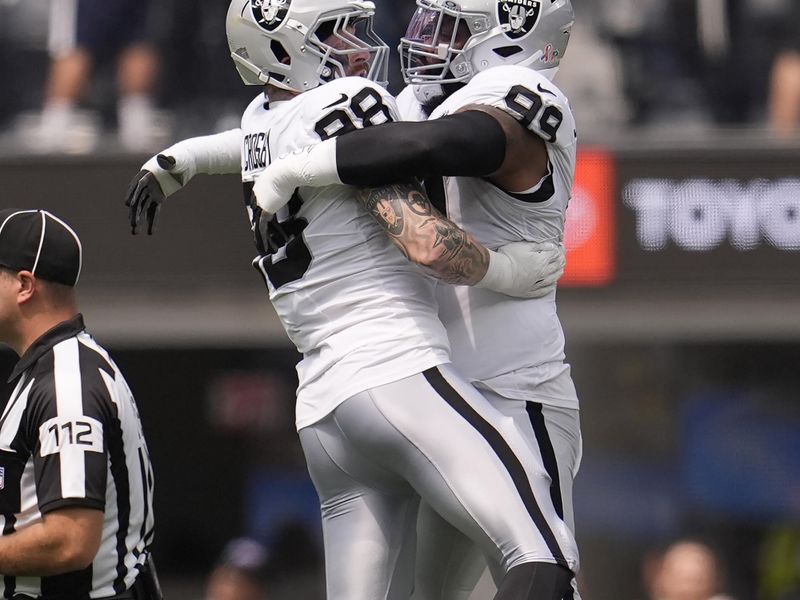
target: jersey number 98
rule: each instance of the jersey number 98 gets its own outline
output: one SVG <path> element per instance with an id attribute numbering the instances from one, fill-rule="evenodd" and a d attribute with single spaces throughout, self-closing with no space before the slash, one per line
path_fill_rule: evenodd
<path id="1" fill-rule="evenodd" d="M 519 116 L 519 121 L 527 128 L 538 118 L 536 125 L 539 131 L 546 136 L 545 140 L 552 143 L 556 141 L 558 131 L 564 119 L 563 113 L 558 107 L 551 105 L 545 106 L 540 94 L 520 85 L 516 85 L 509 92 L 505 99 L 506 105 Z M 544 106 L 544 111 L 539 115 Z"/>

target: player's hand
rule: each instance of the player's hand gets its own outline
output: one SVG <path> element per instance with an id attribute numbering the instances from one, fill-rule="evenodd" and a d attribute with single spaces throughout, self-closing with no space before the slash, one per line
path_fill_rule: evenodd
<path id="1" fill-rule="evenodd" d="M 566 264 L 566 252 L 563 245 L 550 242 L 537 243 L 529 242 L 514 242 L 501 247 L 495 252 L 490 252 L 490 266 L 484 279 L 476 285 L 486 287 L 511 296 L 525 298 L 537 298 L 545 296 L 555 289 L 557 282 L 563 274 Z"/>
<path id="2" fill-rule="evenodd" d="M 302 171 L 309 149 L 307 148 L 280 157 L 269 164 L 256 178 L 253 187 L 253 200 L 269 220 L 277 211 L 288 203 L 303 180 Z"/>
<path id="3" fill-rule="evenodd" d="M 195 174 L 194 162 L 190 156 L 182 156 L 167 149 L 163 152 L 149 159 L 131 182 L 127 191 L 125 204 L 129 209 L 129 221 L 134 235 L 138 233 L 142 224 L 142 219 L 146 219 L 148 235 L 152 235 L 156 230 L 158 217 L 163 201 L 168 197 L 183 187 Z"/>
<path id="4" fill-rule="evenodd" d="M 339 177 L 336 162 L 336 139 L 330 139 L 280 157 L 273 161 L 259 174 L 254 183 L 253 196 L 255 203 L 269 218 L 290 201 L 296 189 L 303 186 L 318 187 L 342 183 Z"/>

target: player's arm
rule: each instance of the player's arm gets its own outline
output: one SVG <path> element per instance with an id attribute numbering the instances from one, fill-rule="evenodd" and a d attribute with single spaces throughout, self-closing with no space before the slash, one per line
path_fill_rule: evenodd
<path id="1" fill-rule="evenodd" d="M 233 129 L 221 133 L 184 140 L 160 152 L 148 160 L 130 183 L 126 196 L 125 204 L 129 209 L 129 218 L 133 234 L 138 233 L 143 218 L 147 221 L 147 234 L 152 234 L 156 228 L 158 215 L 163 201 L 183 187 L 198 173 L 214 175 L 218 174 L 239 173 L 241 168 L 241 146 L 242 138 L 241 129 Z"/>
<path id="2" fill-rule="evenodd" d="M 437 176 L 486 177 L 508 192 L 522 192 L 535 186 L 548 172 L 548 157 L 544 139 L 526 126 L 526 122 L 496 107 L 475 104 L 465 107 L 456 114 L 424 122 L 394 122 L 351 132 L 276 160 L 259 177 L 253 189 L 257 203 L 266 213 L 273 214 L 286 203 L 296 188 L 302 186 L 316 187 L 337 184 L 372 186 Z"/>
<path id="3" fill-rule="evenodd" d="M 417 177 L 421 179 L 434 176 L 487 177 L 503 189 L 514 192 L 526 190 L 536 185 L 547 172 L 547 152 L 544 140 L 527 129 L 524 124 L 503 110 L 491 106 L 475 104 L 465 107 L 453 115 L 425 122 L 393 123 L 371 130 L 364 130 L 346 135 L 337 140 L 335 150 L 336 174 L 342 183 L 353 185 L 379 185 L 395 181 L 397 177 Z"/>
<path id="4" fill-rule="evenodd" d="M 535 134 L 525 127 L 521 122 L 505 111 L 492 106 L 475 104 L 464 108 L 459 112 L 465 112 L 469 111 L 483 113 L 494 118 L 502 129 L 505 140 L 505 154 L 501 166 L 486 176 L 502 189 L 511 192 L 522 192 L 536 186 L 548 172 L 548 157 L 546 145 L 544 139 Z"/>
<path id="5" fill-rule="evenodd" d="M 358 200 L 381 226 L 393 242 L 409 260 L 420 265 L 437 278 L 452 284 L 474 285 L 485 277 L 489 263 L 489 251 L 456 225 L 444 217 L 434 208 L 417 184 L 396 184 L 387 186 L 358 189 Z"/>
<path id="6" fill-rule="evenodd" d="M 393 242 L 409 260 L 420 265 L 433 276 L 450 284 L 463 285 L 475 285 L 517 297 L 540 297 L 543 289 L 555 283 L 558 277 L 553 273 L 563 271 L 563 253 L 553 252 L 555 244 L 535 244 L 522 242 L 507 245 L 494 252 L 484 247 L 465 231 L 439 213 L 431 204 L 419 185 L 408 183 L 360 189 L 357 195 L 359 201 L 381 226 Z M 562 262 L 557 269 L 550 261 Z"/>
<path id="7" fill-rule="evenodd" d="M 0 537 L 0 573 L 18 576 L 50 576 L 84 569 L 92 563 L 100 547 L 104 514 L 102 510 L 80 507 L 64 507 L 44 514 L 42 520 L 11 534 Z"/>
<path id="8" fill-rule="evenodd" d="M 287 202 L 296 187 L 344 184 L 366 187 L 437 176 L 486 177 L 501 169 L 506 161 L 507 142 L 505 128 L 494 116 L 483 111 L 469 111 L 425 122 L 393 122 L 348 133 L 274 161 L 261 174 L 254 185 L 254 193 L 259 207 L 271 215 Z"/>

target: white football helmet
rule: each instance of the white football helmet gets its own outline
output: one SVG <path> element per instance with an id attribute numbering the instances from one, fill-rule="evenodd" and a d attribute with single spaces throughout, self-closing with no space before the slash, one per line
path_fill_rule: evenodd
<path id="1" fill-rule="evenodd" d="M 476 73 L 501 65 L 521 65 L 541 72 L 550 78 L 554 76 L 567 47 L 574 16 L 571 0 L 417 0 L 417 9 L 399 46 L 403 76 L 407 84 L 414 85 L 419 100 L 433 98 L 444 93 L 441 84 L 468 82 Z"/>
<path id="2" fill-rule="evenodd" d="M 262 85 L 267 83 L 286 90 L 305 92 L 333 79 L 350 75 L 362 75 L 385 86 L 387 79 L 389 49 L 383 40 L 374 33 L 372 25 L 375 9 L 374 2 L 357 0 L 232 0 L 227 14 L 226 27 L 229 46 L 236 68 L 246 85 Z"/>

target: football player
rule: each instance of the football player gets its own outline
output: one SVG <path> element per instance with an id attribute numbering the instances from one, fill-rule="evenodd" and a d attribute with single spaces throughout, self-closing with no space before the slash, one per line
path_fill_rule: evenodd
<path id="1" fill-rule="evenodd" d="M 403 74 L 409 86 L 397 97 L 405 121 L 348 134 L 270 164 L 254 186 L 260 208 L 272 213 L 297 185 L 343 183 L 354 185 L 379 185 L 414 175 L 423 181 L 433 203 L 490 249 L 519 240 L 561 242 L 575 169 L 577 133 L 569 102 L 551 80 L 566 49 L 574 16 L 570 0 L 420 0 L 400 46 Z M 582 457 L 578 401 L 564 352 L 564 339 L 555 304 L 555 291 L 536 299 L 513 299 L 482 288 L 438 286 L 440 314 L 449 334 L 454 365 L 502 412 L 515 420 L 536 455 L 536 464 L 526 465 L 546 481 L 559 517 L 574 531 L 571 487 Z M 466 598 L 482 571 L 477 549 L 423 505 L 420 517 L 416 598 Z M 494 574 L 502 572 L 490 562 Z"/>
<path id="2" fill-rule="evenodd" d="M 411 592 L 418 497 L 497 561 L 501 575 L 497 597 L 560 600 L 567 592 L 578 560 L 570 529 L 557 517 L 550 492 L 523 467 L 536 459 L 520 433 L 450 366 L 446 332 L 437 317 L 434 283 L 392 246 L 393 241 L 412 260 L 429 267 L 447 282 L 476 285 L 518 295 L 536 295 L 535 246 L 524 242 L 490 252 L 434 210 L 415 184 L 393 184 L 359 192 L 351 187 L 301 185 L 274 216 L 251 206 L 258 256 L 255 262 L 267 285 L 275 310 L 304 359 L 298 364 L 297 426 L 322 509 L 329 599 L 408 598 Z M 355 0 L 232 0 L 226 25 L 232 55 L 245 83 L 268 85 L 245 111 L 240 132 L 242 177 L 247 189 L 274 158 L 351 131 L 397 120 L 395 100 L 379 85 L 388 48 L 371 32 L 373 3 Z M 131 189 L 132 226 L 137 229 L 143 214 L 151 229 L 160 203 L 150 201 L 156 176 L 147 167 Z M 235 152 L 203 157 L 203 169 L 226 169 Z M 174 154 L 165 154 L 159 167 L 167 171 Z"/>

